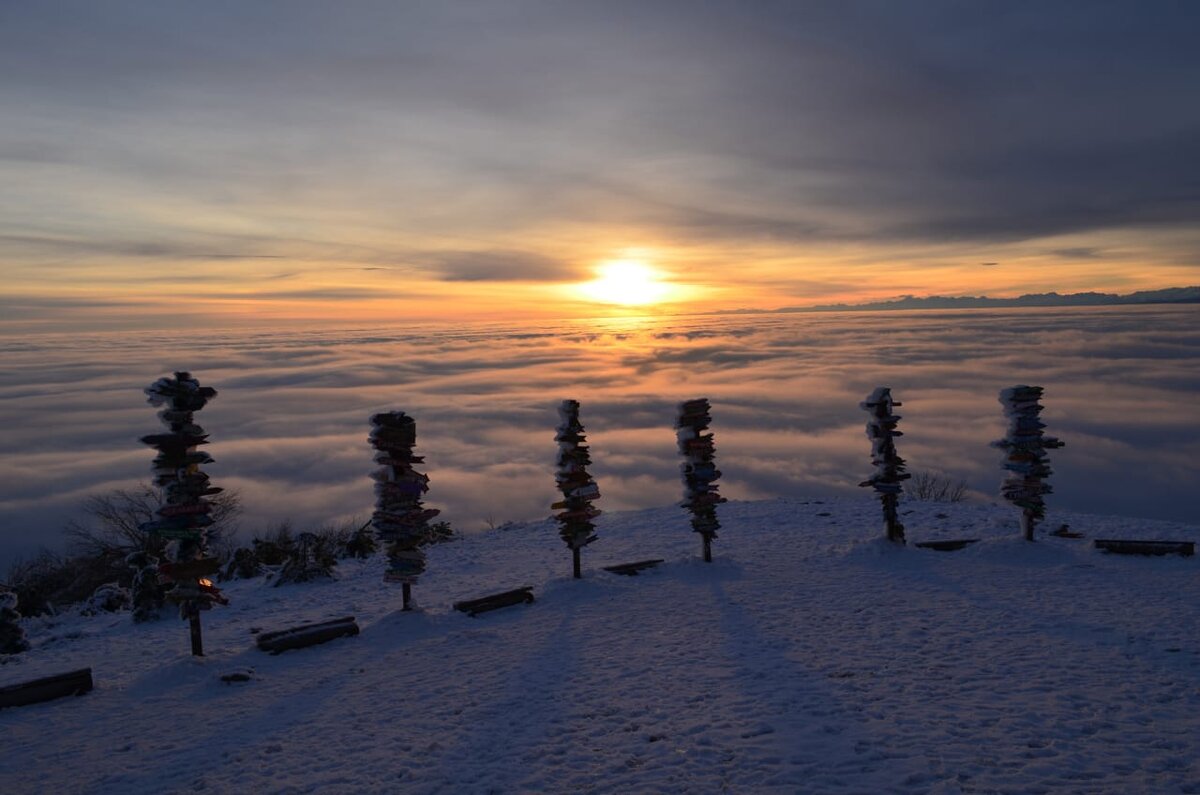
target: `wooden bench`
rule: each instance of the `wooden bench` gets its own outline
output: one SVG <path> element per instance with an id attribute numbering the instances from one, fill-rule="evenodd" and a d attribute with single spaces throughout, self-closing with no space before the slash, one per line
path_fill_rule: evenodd
<path id="1" fill-rule="evenodd" d="M 7 686 L 0 687 L 0 708 L 27 705 L 51 700 L 67 696 L 84 694 L 93 690 L 92 668 L 87 668 Z"/>
<path id="2" fill-rule="evenodd" d="M 338 638 L 358 635 L 360 631 L 353 616 L 323 622 L 299 626 L 283 630 L 264 633 L 257 635 L 256 644 L 260 650 L 275 654 L 288 650 L 301 648 L 321 644 Z"/>
<path id="3" fill-rule="evenodd" d="M 971 539 L 958 539 L 917 542 L 913 545 L 919 548 L 929 549 L 937 551 L 957 551 L 977 542 L 981 539 L 973 538 Z"/>
<path id="4" fill-rule="evenodd" d="M 1095 548 L 1108 553 L 1162 556 L 1160 555 L 1177 554 L 1183 556 L 1193 556 L 1195 551 L 1195 542 L 1126 540 L 1108 539 L 1095 539 L 1094 544 Z"/>
<path id="5" fill-rule="evenodd" d="M 603 570 L 619 575 L 632 576 L 636 576 L 642 570 L 654 567 L 663 562 L 663 558 L 646 560 L 603 567 Z"/>
<path id="6" fill-rule="evenodd" d="M 474 599 L 460 601 L 453 604 L 455 610 L 466 613 L 473 618 L 478 614 L 522 603 L 531 603 L 535 601 L 532 591 L 532 586 L 524 586 L 519 588 Z"/>

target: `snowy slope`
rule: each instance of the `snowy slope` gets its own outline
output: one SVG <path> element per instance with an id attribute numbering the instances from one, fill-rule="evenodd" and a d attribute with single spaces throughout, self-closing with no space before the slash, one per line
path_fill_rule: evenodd
<path id="1" fill-rule="evenodd" d="M 421 612 L 399 613 L 400 589 L 380 582 L 384 560 L 342 563 L 338 582 L 269 588 L 253 580 L 228 587 L 233 605 L 205 614 L 208 658 L 189 658 L 185 626 L 174 619 L 135 627 L 125 615 L 28 622 L 34 650 L 0 667 L 0 685 L 90 664 L 98 686 L 89 696 L 0 711 L 0 792 L 417 792 L 902 792 L 1200 792 L 1200 579 L 1196 559 L 1107 556 L 1091 549 L 1091 537 L 1198 539 L 1198 527 L 1051 513 L 1045 526 L 1068 522 L 1089 540 L 1019 541 L 1015 513 L 1004 506 L 918 503 L 902 506 L 910 540 L 978 536 L 985 541 L 955 554 L 895 548 L 880 541 L 878 503 L 865 500 L 730 502 L 711 566 L 698 560 L 700 542 L 677 507 L 603 516 L 599 541 L 584 550 L 585 581 L 570 580 L 570 556 L 549 520 L 431 548 L 428 573 L 415 590 Z M 358 615 L 362 635 L 272 657 L 254 650 L 252 631 L 348 614 Z M 454 600 L 531 584 L 539 601 L 471 619 L 449 609 Z M 649 557 L 667 558 L 660 568 L 631 579 L 605 574 L 598 566 Z M 219 674 L 253 667 L 253 682 L 224 685 Z"/>

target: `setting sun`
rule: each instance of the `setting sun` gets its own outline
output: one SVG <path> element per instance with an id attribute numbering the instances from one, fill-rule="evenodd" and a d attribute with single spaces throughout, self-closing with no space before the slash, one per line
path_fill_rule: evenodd
<path id="1" fill-rule="evenodd" d="M 616 260 L 602 264 L 597 270 L 597 279 L 578 286 L 583 295 L 594 301 L 630 306 L 651 304 L 664 300 L 672 291 L 672 287 L 662 280 L 661 272 L 637 260 Z"/>

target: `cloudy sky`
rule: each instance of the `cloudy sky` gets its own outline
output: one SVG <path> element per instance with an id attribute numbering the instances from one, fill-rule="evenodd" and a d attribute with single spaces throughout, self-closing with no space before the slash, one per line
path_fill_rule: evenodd
<path id="1" fill-rule="evenodd" d="M 0 2 L 0 329 L 118 328 L 204 321 L 383 320 L 576 316 L 607 311 L 603 301 L 573 289 L 612 259 L 644 262 L 672 285 L 660 312 L 865 300 L 904 294 L 1015 294 L 1032 291 L 1129 291 L 1197 283 L 1200 270 L 1200 45 L 1200 6 L 1187 2 L 623 2 L 131 2 Z"/>

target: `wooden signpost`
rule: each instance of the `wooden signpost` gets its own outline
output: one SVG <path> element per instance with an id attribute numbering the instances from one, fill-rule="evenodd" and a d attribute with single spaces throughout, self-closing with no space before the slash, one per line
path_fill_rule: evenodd
<path id="1" fill-rule="evenodd" d="M 158 414 L 169 432 L 144 436 L 140 441 L 158 450 L 153 465 L 154 483 L 163 489 L 166 501 L 157 511 L 157 519 L 141 524 L 138 529 L 174 542 L 174 561 L 159 565 L 159 580 L 172 586 L 165 598 L 178 605 L 181 617 L 189 621 L 192 655 L 203 656 L 203 647 L 200 612 L 228 602 L 208 577 L 218 569 L 217 559 L 207 557 L 207 528 L 214 523 L 209 516 L 213 506 L 205 498 L 223 491 L 210 485 L 208 476 L 199 467 L 213 461 L 211 455 L 196 448 L 207 443 L 207 434 L 194 420 L 194 414 L 218 394 L 214 388 L 204 387 L 186 371 L 159 379 L 145 390 L 150 405 L 165 407 Z"/>
<path id="2" fill-rule="evenodd" d="M 866 433 L 872 444 L 871 460 L 875 467 L 874 474 L 858 485 L 873 487 L 881 502 L 887 539 L 898 544 L 905 544 L 905 529 L 898 517 L 898 504 L 902 488 L 902 481 L 911 477 L 905 470 L 905 461 L 897 453 L 893 439 L 904 434 L 896 429 L 900 416 L 893 413 L 893 408 L 903 405 L 891 398 L 890 388 L 878 387 L 859 406 L 870 414 L 866 427 Z"/>
<path id="3" fill-rule="evenodd" d="M 558 445 L 556 483 L 564 499 L 553 504 L 551 509 L 562 510 L 554 517 L 560 522 L 560 535 L 572 552 L 574 578 L 581 578 L 581 549 L 596 540 L 594 520 L 602 512 L 592 506 L 592 500 L 601 497 L 598 486 L 586 469 L 591 463 L 583 426 L 579 419 L 579 401 L 562 400 L 558 410 L 560 419 L 555 438 Z"/>
<path id="4" fill-rule="evenodd" d="M 703 558 L 705 562 L 712 562 L 711 546 L 720 526 L 716 510 L 716 506 L 727 501 L 719 494 L 716 482 L 722 474 L 715 466 L 715 447 L 712 433 L 705 433 L 711 423 L 710 404 L 706 397 L 680 403 L 675 424 L 678 449 L 685 459 L 680 469 L 684 487 L 682 506 L 690 512 L 693 531 L 701 535 L 703 544 Z"/>
<path id="5" fill-rule="evenodd" d="M 376 451 L 375 462 L 381 466 L 373 475 L 377 500 L 372 520 L 377 535 L 387 546 L 389 566 L 383 578 L 388 582 L 399 582 L 402 586 L 402 610 L 411 610 L 411 588 L 426 568 L 425 554 L 421 546 L 428 536 L 428 521 L 439 514 L 439 510 L 423 508 L 422 495 L 428 491 L 428 477 L 413 468 L 425 459 L 412 453 L 416 440 L 415 420 L 401 411 L 374 414 L 370 420 L 372 427 L 369 440 Z"/>
<path id="6" fill-rule="evenodd" d="M 1001 488 L 1004 498 L 1022 509 L 1021 526 L 1024 539 L 1033 541 L 1035 524 L 1045 517 L 1044 495 L 1052 492 L 1052 487 L 1044 481 L 1052 472 L 1046 450 L 1064 447 L 1064 443 L 1056 438 L 1043 435 L 1044 423 L 1040 422 L 1042 387 L 1019 385 L 1001 391 L 999 398 L 1009 425 L 1005 439 L 993 442 L 991 446 L 1006 450 L 1006 458 L 1002 466 L 1008 472 Z"/>

